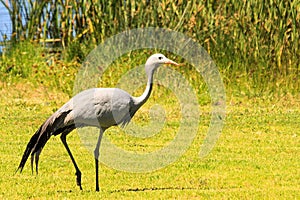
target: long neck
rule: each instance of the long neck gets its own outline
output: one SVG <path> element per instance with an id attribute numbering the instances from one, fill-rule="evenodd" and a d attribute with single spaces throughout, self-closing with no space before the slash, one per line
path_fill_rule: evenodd
<path id="1" fill-rule="evenodd" d="M 143 105 L 148 99 L 150 96 L 152 90 L 153 84 L 153 78 L 154 70 L 147 73 L 148 78 L 146 88 L 142 95 L 138 97 L 135 97 L 135 104 L 137 107 L 137 109 Z"/>

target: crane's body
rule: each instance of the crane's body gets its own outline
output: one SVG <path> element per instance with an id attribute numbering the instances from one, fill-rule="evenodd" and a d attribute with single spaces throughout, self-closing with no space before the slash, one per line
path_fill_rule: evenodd
<path id="1" fill-rule="evenodd" d="M 92 126 L 100 128 L 106 128 L 117 125 L 122 124 L 126 125 L 130 120 L 136 111 L 137 104 L 134 98 L 130 96 L 127 92 L 118 88 L 93 88 L 84 91 L 78 94 L 68 101 L 58 112 L 63 112 L 70 109 L 71 111 L 67 117 L 67 121 L 69 121 L 76 124 L 76 127 L 88 126 Z"/>
<path id="2" fill-rule="evenodd" d="M 94 151 L 96 171 L 96 191 L 99 191 L 98 168 L 99 151 L 102 137 L 105 130 L 109 127 L 119 125 L 124 126 L 129 123 L 131 119 L 139 108 L 145 103 L 151 94 L 152 88 L 153 72 L 162 64 L 168 64 L 179 65 L 161 54 L 155 54 L 149 57 L 145 65 L 145 69 L 148 79 L 146 88 L 143 94 L 139 97 L 133 97 L 124 90 L 117 88 L 94 88 L 82 91 L 73 97 L 45 121 L 31 138 L 26 148 L 21 161 L 19 165 L 18 170 L 22 171 L 29 156 L 31 153 L 31 167 L 35 159 L 36 171 L 38 173 L 38 166 L 39 156 L 44 146 L 52 135 L 61 135 L 61 139 L 71 159 L 76 171 L 77 183 L 81 190 L 81 173 L 70 150 L 66 141 L 66 137 L 73 129 L 88 126 L 98 127 L 100 131 L 96 147 Z"/>

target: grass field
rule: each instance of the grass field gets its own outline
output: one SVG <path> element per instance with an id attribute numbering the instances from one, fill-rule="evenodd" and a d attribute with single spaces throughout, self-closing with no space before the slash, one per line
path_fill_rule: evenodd
<path id="1" fill-rule="evenodd" d="M 14 3 L 10 16 L 15 19 L 11 41 L 3 41 L 7 46 L 0 59 L 0 199 L 147 199 L 300 199 L 300 75 L 299 52 L 300 1 L 281 1 L 277 0 L 260 2 L 254 0 L 242 1 L 231 0 L 223 1 L 170 0 L 154 1 L 119 1 L 115 0 L 95 1 L 45 1 L 39 5 L 34 1 L 9 1 L 0 0 L 5 6 L 8 1 Z M 39 176 L 31 175 L 30 162 L 26 165 L 22 174 L 15 173 L 27 143 L 33 134 L 45 120 L 72 96 L 77 73 L 82 63 L 92 49 L 114 35 L 138 27 L 162 27 L 183 33 L 204 47 L 220 71 L 226 90 L 226 113 L 225 126 L 213 150 L 204 158 L 199 158 L 199 153 L 210 124 L 211 112 L 211 100 L 203 77 L 183 58 L 166 51 L 162 52 L 168 57 L 187 66 L 176 69 L 191 84 L 197 97 L 201 114 L 199 129 L 193 142 L 183 156 L 165 168 L 150 173 L 132 173 L 116 170 L 101 163 L 100 176 L 101 192 L 95 193 L 95 171 L 93 156 L 82 143 L 76 130 L 68 136 L 70 147 L 83 174 L 82 181 L 83 192 L 76 185 L 74 167 L 61 142 L 59 137 L 51 137 L 40 156 Z M 136 138 L 125 133 L 115 126 L 104 133 L 115 144 L 124 149 L 137 152 L 151 152 L 163 147 L 174 138 L 180 124 L 180 110 L 174 95 L 162 85 L 156 84 L 149 100 L 137 113 L 133 121 L 142 125 L 149 123 L 154 105 L 159 104 L 165 111 L 167 120 L 160 132 L 149 138 Z M 148 56 L 159 49 L 151 49 L 134 50 L 123 55 L 112 63 L 99 79 L 97 84 L 102 87 L 112 87 L 118 84 L 124 75 L 135 66 L 142 65 Z M 49 46 L 56 40 L 62 42 L 53 44 L 54 49 L 48 49 L 44 39 L 50 39 Z M 81 86 L 93 81 L 86 78 Z M 133 95 L 139 95 L 143 88 L 139 88 Z"/>
<path id="2" fill-rule="evenodd" d="M 207 157 L 200 159 L 198 155 L 204 137 L 209 125 L 210 115 L 209 105 L 204 105 L 200 108 L 202 113 L 199 131 L 188 151 L 174 163 L 160 170 L 148 173 L 133 173 L 118 171 L 102 164 L 100 168 L 100 182 L 101 192 L 95 193 L 94 166 L 94 160 L 92 155 L 81 143 L 76 130 L 68 136 L 69 144 L 83 174 L 82 184 L 83 192 L 76 185 L 73 165 L 58 137 L 52 137 L 46 145 L 41 155 L 39 176 L 31 175 L 30 162 L 26 164 L 23 174 L 14 174 L 23 152 L 30 137 L 43 121 L 65 102 L 69 97 L 64 93 L 49 89 L 44 86 L 24 82 L 12 84 L 1 83 L 0 98 L 1 113 L 0 118 L 0 150 L 1 154 L 0 177 L 0 199 L 52 199 L 56 198 L 79 199 L 95 198 L 114 199 L 140 199 L 144 198 L 159 199 L 300 199 L 300 193 L 300 152 L 300 105 L 299 96 L 285 96 L 280 99 L 270 101 L 266 98 L 240 98 L 228 97 L 227 102 L 227 114 L 225 127 L 214 149 Z M 113 128 L 106 132 L 119 145 L 130 145 L 131 141 L 116 134 L 121 131 L 117 128 Z M 154 149 L 163 144 L 165 135 L 158 134 L 155 141 L 151 141 L 147 143 L 148 150 Z M 135 117 L 136 122 L 140 120 L 155 101 L 153 97 Z M 146 145 L 144 140 L 136 140 L 134 146 L 138 149 Z M 172 131 L 178 122 L 176 120 L 168 125 L 168 130 Z M 175 106 L 170 104 L 166 105 L 171 109 Z M 154 88 L 154 97 L 158 89 Z"/>

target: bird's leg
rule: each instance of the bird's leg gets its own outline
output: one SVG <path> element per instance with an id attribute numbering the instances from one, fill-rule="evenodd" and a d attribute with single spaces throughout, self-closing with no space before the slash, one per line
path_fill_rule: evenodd
<path id="1" fill-rule="evenodd" d="M 76 173 L 75 174 L 77 178 L 76 179 L 77 184 L 80 188 L 80 190 L 82 190 L 81 181 L 81 172 L 78 167 L 72 154 L 70 150 L 66 141 L 66 137 L 68 133 L 62 133 L 60 139 L 61 137 L 61 140 L 65 147 L 69 155 L 76 170 Z"/>
<path id="2" fill-rule="evenodd" d="M 100 128 L 100 131 L 96 147 L 94 151 L 95 162 L 96 174 L 96 191 L 99 191 L 99 179 L 98 175 L 99 169 L 99 154 L 100 146 L 102 138 L 104 131 L 104 130 Z"/>

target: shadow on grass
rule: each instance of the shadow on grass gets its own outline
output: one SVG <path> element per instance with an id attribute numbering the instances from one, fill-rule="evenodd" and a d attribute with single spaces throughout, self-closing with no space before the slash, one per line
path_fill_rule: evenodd
<path id="1" fill-rule="evenodd" d="M 156 191 L 173 190 L 197 190 L 197 188 L 187 187 L 153 187 L 149 188 L 133 188 L 123 189 L 115 190 L 111 191 L 111 193 L 124 192 L 135 192 L 152 191 Z"/>
<path id="2" fill-rule="evenodd" d="M 199 188 L 185 187 L 152 187 L 148 188 L 136 188 L 120 189 L 109 191 L 109 193 L 113 193 L 128 192 L 136 192 L 153 191 L 157 191 L 176 190 L 180 191 L 185 190 L 196 190 Z M 75 190 L 59 190 L 56 192 L 61 193 L 67 193 L 78 192 Z M 80 192 L 85 192 L 89 193 L 94 192 L 96 193 L 96 191 L 92 190 L 83 190 Z M 100 188 L 100 192 L 101 194 L 101 190 Z"/>

